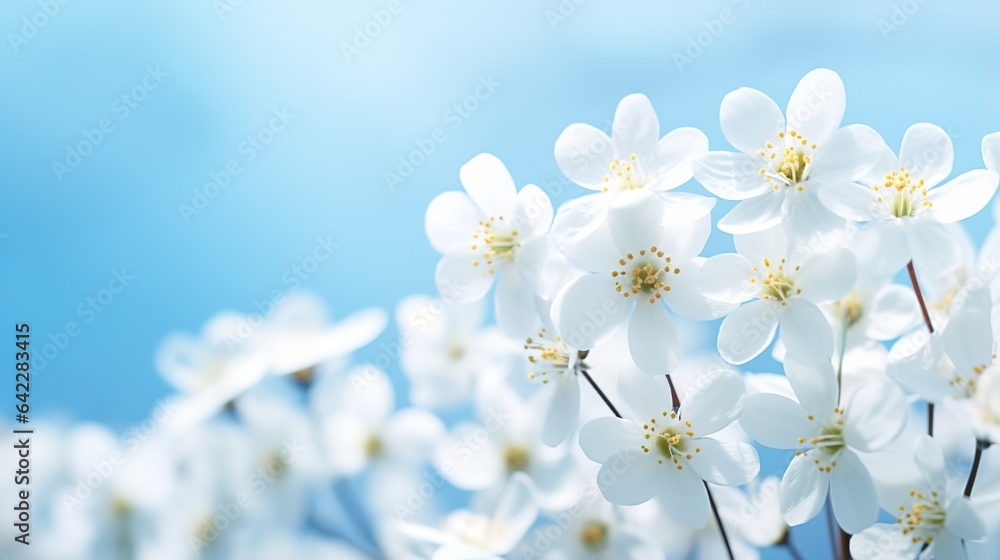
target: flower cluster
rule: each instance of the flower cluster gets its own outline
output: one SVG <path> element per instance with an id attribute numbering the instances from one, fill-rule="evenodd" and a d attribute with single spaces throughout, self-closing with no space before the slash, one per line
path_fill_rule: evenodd
<path id="1" fill-rule="evenodd" d="M 996 359 L 1000 227 L 977 250 L 957 223 L 985 208 L 998 188 L 1000 132 L 982 139 L 984 168 L 952 176 L 953 146 L 946 131 L 927 123 L 908 128 L 897 156 L 870 126 L 843 124 L 847 95 L 838 74 L 821 68 L 806 75 L 792 93 L 785 111 L 761 91 L 742 87 L 722 98 L 721 129 L 734 151 L 712 151 L 703 132 L 682 126 L 664 133 L 649 98 L 635 93 L 620 101 L 609 130 L 573 123 L 555 140 L 555 160 L 565 177 L 591 193 L 555 206 L 542 188 L 517 183 L 497 156 L 479 154 L 459 170 L 463 191 L 444 192 L 429 204 L 424 222 L 431 246 L 442 255 L 435 272 L 437 296 L 408 296 L 395 309 L 396 340 L 376 343 L 391 320 L 381 309 L 363 310 L 331 324 L 320 301 L 303 293 L 284 294 L 259 314 L 219 313 L 197 334 L 172 334 L 158 348 L 155 368 L 178 394 L 120 436 L 99 425 L 41 428 L 61 455 L 32 475 L 43 499 L 34 503 L 40 532 L 57 531 L 61 538 L 37 541 L 31 553 L 47 559 L 117 558 L 534 559 L 758 558 L 770 546 L 802 559 L 797 526 L 831 524 L 831 545 L 842 559 L 995 558 L 1000 535 L 1000 471 L 992 443 L 1000 441 L 1000 371 Z M 768 350 L 783 372 L 743 371 Z M 731 208 L 712 225 L 718 199 Z M 713 247 L 732 245 L 734 252 L 705 251 L 714 232 Z M 352 361 L 352 353 L 367 347 L 367 362 Z M 810 544 L 810 558 L 829 548 Z"/>

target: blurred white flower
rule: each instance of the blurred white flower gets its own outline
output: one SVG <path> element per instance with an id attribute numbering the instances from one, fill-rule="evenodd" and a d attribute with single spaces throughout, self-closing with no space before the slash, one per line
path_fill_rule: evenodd
<path id="1" fill-rule="evenodd" d="M 746 386 L 738 374 L 722 369 L 709 375 L 699 388 L 687 395 L 677 411 L 672 410 L 670 389 L 665 377 L 655 377 L 624 371 L 619 374 L 619 391 L 627 412 L 627 418 L 606 417 L 588 422 L 580 431 L 580 446 L 590 459 L 602 465 L 597 483 L 608 502 L 623 505 L 637 505 L 656 497 L 673 520 L 694 527 L 702 527 L 709 519 L 709 501 L 704 482 L 725 485 L 742 485 L 753 479 L 759 470 L 757 451 L 751 445 L 735 442 L 722 442 L 710 436 L 725 428 L 743 413 Z"/>
<path id="2" fill-rule="evenodd" d="M 664 554 L 648 533 L 649 528 L 633 522 L 624 516 L 620 508 L 603 500 L 597 488 L 591 485 L 583 495 L 580 503 L 569 510 L 552 513 L 558 531 L 551 525 L 540 527 L 527 536 L 522 546 L 518 548 L 519 558 L 541 557 L 547 560 L 642 560 L 650 558 L 662 558 Z"/>
<path id="3" fill-rule="evenodd" d="M 718 340 L 718 351 L 724 359 L 733 364 L 742 364 L 759 355 L 771 342 L 780 324 L 781 337 L 789 355 L 801 361 L 828 359 L 834 351 L 833 333 L 818 304 L 836 301 L 848 293 L 855 281 L 855 257 L 848 249 L 838 248 L 822 253 L 806 252 L 778 226 L 761 232 L 735 236 L 736 253 L 718 255 L 710 258 L 704 263 L 703 276 L 713 286 L 708 290 L 712 297 L 737 303 L 747 302 L 728 315 L 721 325 Z"/>
<path id="4" fill-rule="evenodd" d="M 435 273 L 436 282 L 440 293 L 453 293 L 457 301 L 467 302 L 483 299 L 496 279 L 495 310 L 498 324 L 509 337 L 522 338 L 534 330 L 536 319 L 533 297 L 539 271 L 547 251 L 545 238 L 552 220 L 552 206 L 546 194 L 535 185 L 527 185 L 518 193 L 510 173 L 499 159 L 490 154 L 479 154 L 460 169 L 460 179 L 466 192 L 446 192 L 436 197 L 428 207 L 425 219 L 426 232 L 431 244 L 442 256 Z"/>
<path id="5" fill-rule="evenodd" d="M 844 226 L 844 220 L 827 209 L 820 201 L 821 193 L 842 188 L 865 175 L 874 164 L 880 139 L 874 131 L 863 125 L 840 126 L 846 104 L 844 85 L 836 73 L 827 69 L 816 69 L 805 75 L 793 91 L 786 109 L 787 121 L 774 101 L 758 90 L 744 87 L 730 93 L 723 99 L 720 114 L 722 130 L 728 141 L 742 153 L 711 152 L 696 160 L 693 165 L 695 178 L 710 192 L 722 198 L 742 201 L 717 223 L 720 230 L 734 235 L 761 231 L 782 224 L 790 237 L 801 238 L 804 244 L 825 243 Z"/>
<path id="6" fill-rule="evenodd" d="M 986 532 L 983 521 L 964 496 L 950 494 L 946 478 L 945 458 L 931 437 L 921 436 L 916 445 L 914 458 L 922 480 L 904 496 L 897 498 L 898 509 L 894 508 L 889 512 L 897 517 L 896 523 L 876 524 L 851 538 L 850 553 L 858 560 L 894 560 L 900 558 L 932 558 L 959 560 L 968 558 L 962 540 L 975 541 L 985 538 Z"/>
<path id="7" fill-rule="evenodd" d="M 911 260 L 924 271 L 935 273 L 948 270 L 959 264 L 960 247 L 944 225 L 965 219 L 980 211 L 992 199 L 1000 179 L 994 170 L 971 170 L 938 187 L 951 173 L 954 155 L 951 139 L 942 128 L 928 123 L 912 125 L 905 133 L 898 158 L 883 141 L 878 162 L 866 176 L 857 179 L 859 183 L 821 191 L 821 198 L 831 210 L 848 219 L 871 223 L 869 228 L 861 234 L 857 247 L 860 252 L 870 254 L 872 259 L 861 258 L 877 267 L 879 272 L 894 274 Z"/>
<path id="8" fill-rule="evenodd" d="M 508 375 L 517 346 L 494 327 L 484 327 L 485 307 L 484 302 L 458 303 L 448 299 L 447 292 L 440 299 L 423 296 L 409 296 L 401 301 L 396 310 L 396 318 L 400 333 L 400 366 L 410 381 L 410 398 L 416 406 L 435 408 L 453 407 L 470 401 L 479 383 L 495 384 Z"/>
<path id="9" fill-rule="evenodd" d="M 445 435 L 445 427 L 438 417 L 423 409 L 407 408 L 396 411 L 392 385 L 388 377 L 382 372 L 372 367 L 360 366 L 348 372 L 346 376 L 323 378 L 316 384 L 310 394 L 310 405 L 319 425 L 319 437 L 325 452 L 325 460 L 334 476 L 356 475 L 363 470 L 398 469 L 413 469 L 429 459 L 434 448 Z"/>
<path id="10" fill-rule="evenodd" d="M 589 349 L 606 341 L 623 325 L 627 325 L 629 353 L 640 369 L 652 375 L 663 375 L 676 368 L 679 361 L 680 341 L 672 319 L 664 304 L 682 315 L 705 320 L 719 317 L 734 307 L 714 301 L 702 295 L 701 264 L 697 257 L 704 246 L 710 230 L 708 214 L 692 221 L 691 216 L 679 217 L 680 223 L 665 218 L 674 210 L 664 210 L 660 201 L 651 193 L 639 191 L 617 196 L 611 206 L 608 218 L 610 238 L 599 242 L 596 236 L 585 242 L 591 266 L 578 262 L 592 273 L 573 279 L 557 297 L 552 310 L 553 319 L 562 337 L 574 348 Z"/>
<path id="11" fill-rule="evenodd" d="M 822 508 L 829 492 L 837 522 L 846 532 L 854 534 L 873 524 L 877 520 L 878 508 L 873 480 L 857 453 L 876 451 L 891 442 L 903 428 L 907 417 L 907 403 L 901 391 L 891 382 L 872 383 L 856 391 L 844 406 L 839 406 L 837 380 L 830 362 L 813 368 L 787 359 L 784 370 L 798 401 L 776 394 L 758 393 L 747 398 L 746 410 L 739 422 L 756 441 L 768 447 L 797 450 L 784 474 L 781 484 L 781 503 L 785 521 L 790 525 L 800 525 L 814 518 Z"/>
<path id="12" fill-rule="evenodd" d="M 402 522 L 402 528 L 404 533 L 414 540 L 431 544 L 434 548 L 433 560 L 465 559 L 474 560 L 498 560 L 515 548 L 535 521 L 538 513 L 527 476 L 516 474 L 506 483 L 493 511 L 488 514 L 460 510 L 443 519 L 443 530 Z"/>

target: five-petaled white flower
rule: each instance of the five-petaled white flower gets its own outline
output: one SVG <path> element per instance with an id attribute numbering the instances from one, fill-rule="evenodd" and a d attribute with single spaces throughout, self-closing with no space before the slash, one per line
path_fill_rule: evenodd
<path id="1" fill-rule="evenodd" d="M 479 154 L 460 169 L 460 180 L 466 192 L 445 192 L 435 198 L 428 207 L 425 219 L 426 232 L 433 247 L 443 255 L 436 269 L 436 282 L 441 293 L 454 293 L 455 301 L 467 302 L 484 298 L 496 279 L 495 310 L 498 323 L 507 336 L 518 338 L 526 336 L 535 328 L 536 316 L 533 297 L 538 274 L 547 251 L 546 235 L 552 220 L 552 206 L 546 194 L 535 185 L 527 185 L 518 192 L 510 173 L 499 159 L 490 154 Z"/>
<path id="2" fill-rule="evenodd" d="M 628 347 L 632 358 L 642 371 L 652 375 L 663 375 L 678 367 L 680 342 L 673 321 L 664 304 L 674 311 L 695 319 L 711 319 L 723 315 L 736 306 L 711 300 L 702 294 L 701 260 L 696 258 L 706 243 L 710 228 L 707 215 L 692 222 L 687 218 L 678 217 L 679 223 L 671 219 L 672 209 L 664 210 L 661 201 L 650 193 L 641 191 L 621 195 L 613 201 L 608 218 L 610 232 L 607 238 L 592 237 L 585 243 L 589 256 L 586 263 L 578 263 L 592 273 L 572 280 L 557 297 L 552 309 L 553 319 L 563 337 L 580 348 L 589 349 L 606 341 L 622 324 L 627 324 Z"/>
<path id="3" fill-rule="evenodd" d="M 648 98 L 638 93 L 624 98 L 618 105 L 611 128 L 611 137 L 596 127 L 580 123 L 569 125 L 555 143 L 556 162 L 565 176 L 578 185 L 599 192 L 568 201 L 559 208 L 552 229 L 553 237 L 559 248 L 571 258 L 581 263 L 587 263 L 588 241 L 595 237 L 606 237 L 609 204 L 621 193 L 641 189 L 654 193 L 669 206 L 687 208 L 683 213 L 697 218 L 710 212 L 713 202 L 708 198 L 687 193 L 669 192 L 692 178 L 691 160 L 708 151 L 708 138 L 699 130 L 692 128 L 679 128 L 671 131 L 661 138 L 659 120 Z"/>
<path id="4" fill-rule="evenodd" d="M 848 185 L 868 172 L 873 164 L 879 137 L 873 130 L 860 124 L 840 128 L 846 104 L 844 85 L 836 73 L 827 69 L 817 69 L 807 74 L 794 89 L 786 109 L 787 121 L 776 104 L 762 92 L 749 88 L 741 88 L 728 94 L 722 101 L 720 116 L 722 129 L 728 141 L 742 153 L 710 152 L 693 163 L 694 177 L 711 193 L 725 199 L 742 201 L 717 223 L 720 230 L 734 234 L 757 232 L 782 223 L 789 235 L 802 238 L 804 243 L 823 242 L 844 225 L 844 221 L 824 207 L 817 195 L 823 191 Z"/>
<path id="5" fill-rule="evenodd" d="M 677 522 L 696 527 L 704 526 L 709 520 L 709 502 L 705 482 L 722 485 L 744 485 L 756 476 L 760 467 L 757 452 L 751 445 L 739 442 L 723 442 L 710 437 L 728 426 L 743 413 L 746 391 L 743 378 L 727 369 L 710 372 L 697 389 L 688 393 L 678 409 L 673 411 L 671 390 L 664 376 L 653 377 L 624 370 L 619 374 L 619 392 L 628 413 L 626 418 L 603 417 L 583 425 L 580 435 L 580 446 L 589 459 L 602 464 L 598 477 L 598 485 L 607 500 L 619 505 L 638 505 L 656 497 L 670 516 Z"/>
<path id="6" fill-rule="evenodd" d="M 898 507 L 889 512 L 897 517 L 895 523 L 877 524 L 854 536 L 850 545 L 851 553 L 856 560 L 892 560 L 908 558 L 960 560 L 968 558 L 962 540 L 973 541 L 985 538 L 986 530 L 982 519 L 964 496 L 950 495 L 946 477 L 946 464 L 943 454 L 932 438 L 922 435 L 916 444 L 915 459 L 921 480 L 904 495 L 894 500 Z"/>
<path id="7" fill-rule="evenodd" d="M 833 354 L 834 344 L 831 328 L 817 304 L 838 300 L 848 293 L 855 281 L 855 257 L 848 249 L 838 248 L 822 253 L 803 252 L 800 245 L 792 244 L 782 228 L 776 227 L 757 233 L 734 236 L 737 253 L 713 256 L 704 263 L 703 272 L 711 297 L 738 303 L 749 301 L 727 316 L 719 329 L 718 350 L 723 358 L 734 364 L 742 364 L 757 356 L 770 344 L 779 325 L 782 339 L 789 355 L 801 361 L 825 360 Z"/>
<path id="8" fill-rule="evenodd" d="M 786 359 L 785 372 L 797 400 L 773 393 L 758 393 L 747 398 L 746 409 L 739 423 L 756 440 L 767 447 L 797 450 L 781 481 L 780 499 L 785 521 L 790 525 L 800 525 L 814 518 L 822 508 L 829 493 L 837 521 L 846 532 L 854 534 L 872 525 L 877 520 L 878 506 L 873 479 L 857 453 L 876 451 L 892 441 L 904 427 L 907 416 L 907 403 L 901 391 L 888 381 L 876 382 L 857 390 L 843 406 L 838 405 L 838 386 L 832 363 L 810 366 Z"/>
<path id="9" fill-rule="evenodd" d="M 859 253 L 867 251 L 875 256 L 868 260 L 883 272 L 894 274 L 911 260 L 925 271 L 935 273 L 944 272 L 959 264 L 961 253 L 958 243 L 945 226 L 976 214 L 992 199 L 998 184 L 997 171 L 975 170 L 967 172 L 939 187 L 952 171 L 954 155 L 951 139 L 942 128 L 928 123 L 912 125 L 905 133 L 898 158 L 886 144 L 881 142 L 879 162 L 856 184 L 823 190 L 819 196 L 831 210 L 850 220 L 871 223 L 859 240 Z"/>

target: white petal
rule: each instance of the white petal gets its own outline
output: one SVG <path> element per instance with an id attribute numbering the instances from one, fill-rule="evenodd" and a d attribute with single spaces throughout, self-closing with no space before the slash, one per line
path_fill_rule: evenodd
<path id="1" fill-rule="evenodd" d="M 794 131 L 812 143 L 823 143 L 840 125 L 846 106 L 846 95 L 843 83 L 837 73 L 827 69 L 821 68 L 810 72 L 798 83 L 789 100 L 786 110 L 788 129 Z"/>
<path id="2" fill-rule="evenodd" d="M 1000 177 L 995 171 L 983 170 L 973 170 L 960 175 L 944 185 L 930 190 L 928 200 L 934 205 L 931 207 L 933 218 L 942 223 L 953 223 L 967 218 L 977 213 L 985 207 L 993 197 L 996 192 Z"/>
<path id="3" fill-rule="evenodd" d="M 529 479 L 522 473 L 515 473 L 509 480 L 500 497 L 492 518 L 504 528 L 501 536 L 491 543 L 491 550 L 498 554 L 506 554 L 517 544 L 536 520 L 538 512 L 532 492 Z"/>
<path id="4" fill-rule="evenodd" d="M 1000 172 L 1000 132 L 995 132 L 985 136 L 982 141 L 982 154 L 985 167 L 990 171 Z"/>
<path id="5" fill-rule="evenodd" d="M 804 190 L 788 192 L 783 198 L 782 212 L 785 217 L 783 224 L 790 238 L 796 239 L 801 247 L 829 248 L 836 244 L 846 225 L 845 219 L 835 214 L 822 203 L 815 188 L 808 188 Z"/>
<path id="6" fill-rule="evenodd" d="M 854 183 L 837 183 L 835 184 L 825 184 L 819 189 L 818 194 L 820 201 L 835 214 L 848 220 L 857 221 L 869 221 L 879 218 L 884 212 L 881 204 L 875 191 L 871 188 Z"/>
<path id="7" fill-rule="evenodd" d="M 814 518 L 822 508 L 826 499 L 829 485 L 829 475 L 820 471 L 811 458 L 804 455 L 799 455 L 793 459 L 784 473 L 780 487 L 780 498 L 785 522 L 792 526 L 800 525 Z"/>
<path id="8" fill-rule="evenodd" d="M 992 306 L 988 289 L 982 288 L 970 292 L 962 308 L 954 315 L 941 335 L 944 349 L 960 374 L 967 377 L 973 375 L 974 368 L 984 368 L 993 363 L 993 350 L 994 342 L 991 321 L 991 312 Z"/>
<path id="9" fill-rule="evenodd" d="M 676 261 L 685 262 L 697 257 L 703 249 L 712 231 L 712 221 L 710 212 L 715 203 L 715 199 L 681 192 L 656 193 L 663 206 L 663 227 L 661 236 L 656 246 Z"/>
<path id="10" fill-rule="evenodd" d="M 659 301 L 651 302 L 639 300 L 628 322 L 628 346 L 631 357 L 640 370 L 649 375 L 664 375 L 676 369 L 680 358 L 680 340 L 672 319 L 663 304 Z"/>
<path id="11" fill-rule="evenodd" d="M 737 252 L 757 265 L 765 258 L 773 258 L 777 255 L 786 255 L 789 251 L 789 241 L 784 228 L 774 227 L 755 233 L 734 236 L 734 244 Z"/>
<path id="12" fill-rule="evenodd" d="M 745 408 L 746 388 L 742 376 L 728 369 L 713 369 L 697 379 L 682 401 L 680 410 L 684 419 L 692 423 L 692 428 L 699 437 L 713 434 L 723 429 L 740 417 Z"/>
<path id="13" fill-rule="evenodd" d="M 874 482 L 862 462 L 853 451 L 846 449 L 840 453 L 830 474 L 830 495 L 835 516 L 840 526 L 849 534 L 856 534 L 874 524 L 877 519 L 879 510 Z"/>
<path id="14" fill-rule="evenodd" d="M 927 485 L 933 488 L 946 488 L 946 465 L 944 456 L 940 448 L 937 444 L 930 436 L 924 435 L 920 435 L 917 439 L 914 453 L 914 457 L 917 468 Z"/>
<path id="15" fill-rule="evenodd" d="M 489 291 L 497 274 L 490 274 L 488 266 L 481 262 L 478 266 L 472 263 L 480 256 L 470 251 L 445 255 L 438 263 L 435 273 L 435 281 L 440 293 L 451 294 L 455 302 L 466 303 L 482 299 Z"/>
<path id="16" fill-rule="evenodd" d="M 690 180 L 693 174 L 692 167 L 692 160 L 706 153 L 708 149 L 708 140 L 704 133 L 694 128 L 683 127 L 670 131 L 657 143 L 654 155 L 650 163 L 642 162 L 644 174 L 649 177 L 647 181 L 646 188 L 658 190 L 669 190 Z"/>
<path id="17" fill-rule="evenodd" d="M 538 322 L 533 288 L 516 267 L 508 267 L 500 276 L 497 282 L 497 289 L 495 295 L 495 314 L 497 322 L 504 334 L 515 339 L 525 338 L 533 332 Z"/>
<path id="18" fill-rule="evenodd" d="M 672 520 L 693 528 L 703 528 L 709 520 L 709 504 L 707 491 L 704 484 L 692 468 L 678 470 L 672 465 L 665 461 L 663 465 L 657 465 L 662 468 L 656 473 L 658 477 L 657 483 L 659 487 L 658 496 L 660 504 Z"/>
<path id="19" fill-rule="evenodd" d="M 663 225 L 664 212 L 662 200 L 650 191 L 641 190 L 639 191 L 626 191 L 615 197 L 610 207 L 608 215 L 608 225 L 613 240 L 621 256 L 630 253 L 638 254 L 639 249 L 646 249 L 657 244 L 663 236 L 664 224 Z"/>
<path id="20" fill-rule="evenodd" d="M 644 159 L 653 152 L 659 139 L 659 121 L 650 101 L 644 94 L 631 94 L 622 99 L 616 110 L 612 127 L 612 139 L 623 158 L 635 153 Z"/>
<path id="21" fill-rule="evenodd" d="M 530 184 L 522 188 L 515 198 L 514 224 L 518 232 L 518 239 L 529 239 L 543 235 L 548 231 L 553 219 L 553 208 L 550 200 L 546 193 L 536 185 Z"/>
<path id="22" fill-rule="evenodd" d="M 867 311 L 869 318 L 864 336 L 877 340 L 883 341 L 896 339 L 914 327 L 921 320 L 918 303 L 912 289 L 898 284 L 888 284 L 876 294 Z"/>
<path id="23" fill-rule="evenodd" d="M 723 358 L 730 363 L 738 365 L 745 363 L 757 356 L 772 342 L 779 318 L 779 313 L 770 302 L 762 300 L 755 300 L 744 304 L 726 317 L 720 327 L 718 341 L 718 350 Z"/>
<path id="24" fill-rule="evenodd" d="M 876 524 L 855 535 L 850 542 L 850 552 L 855 560 L 901 560 L 914 558 L 920 549 L 922 543 L 913 543 L 911 537 L 902 535 L 899 525 L 883 524 Z"/>
<path id="25" fill-rule="evenodd" d="M 719 197 L 730 200 L 742 200 L 767 193 L 774 189 L 771 184 L 763 180 L 759 172 L 760 164 L 754 157 L 746 154 L 715 151 L 706 154 L 694 160 L 692 164 L 694 177 L 711 193 Z"/>
<path id="26" fill-rule="evenodd" d="M 590 349 L 606 341 L 627 320 L 632 298 L 627 299 L 615 292 L 613 280 L 609 274 L 595 274 L 582 276 L 574 280 L 558 295 L 552 311 L 555 323 L 564 340 L 574 348 Z"/>
<path id="27" fill-rule="evenodd" d="M 446 431 L 444 425 L 438 417 L 424 409 L 409 408 L 398 411 L 391 417 L 382 431 L 383 443 L 394 459 L 399 459 L 414 464 L 425 460 L 431 456 L 435 447 L 445 435 Z"/>
<path id="28" fill-rule="evenodd" d="M 433 461 L 438 471 L 452 484 L 459 488 L 467 490 L 481 490 L 490 487 L 502 479 L 505 474 L 503 461 L 498 446 L 488 440 L 485 445 L 474 443 L 482 440 L 485 428 L 468 423 L 462 423 L 455 427 L 448 438 L 438 446 L 434 454 Z M 467 442 L 473 442 L 474 447 Z"/>
<path id="29" fill-rule="evenodd" d="M 700 438 L 689 441 L 689 445 L 696 446 L 700 451 L 692 454 L 692 459 L 688 462 L 695 470 L 701 478 L 710 483 L 731 486 L 738 486 L 748 483 L 755 478 L 760 469 L 759 457 L 753 446 L 740 442 L 720 442 L 711 438 Z"/>
<path id="30" fill-rule="evenodd" d="M 617 389 L 619 395 L 631 416 L 638 422 L 646 422 L 652 418 L 660 417 L 666 411 L 670 411 L 672 404 L 671 390 L 665 376 L 652 376 L 628 366 L 624 366 L 618 371 Z"/>
<path id="31" fill-rule="evenodd" d="M 950 271 L 961 263 L 961 249 L 958 242 L 945 225 L 926 218 L 918 218 L 910 221 L 905 229 L 906 238 L 909 251 L 916 266 L 926 271 L 938 274 L 944 271 Z"/>
<path id="32" fill-rule="evenodd" d="M 743 300 L 734 300 L 730 297 L 712 296 L 705 294 L 710 289 L 716 293 L 725 292 L 726 288 L 718 285 L 721 280 L 718 276 L 706 277 L 698 262 L 693 261 L 680 266 L 682 273 L 672 275 L 669 279 L 670 291 L 663 293 L 662 299 L 672 311 L 689 318 L 702 321 L 712 320 L 724 316 L 736 309 Z M 716 281 L 716 286 L 709 286 L 712 280 Z M 740 258 L 737 254 L 732 256 Z M 741 281 L 737 277 L 736 282 Z"/>
<path id="33" fill-rule="evenodd" d="M 516 192 L 516 186 L 510 174 L 504 165 L 496 156 L 486 153 L 478 155 L 461 167 L 460 172 L 460 179 L 463 186 L 485 215 L 494 217 L 505 216 L 512 217 Z"/>
<path id="34" fill-rule="evenodd" d="M 542 442 L 550 446 L 557 446 L 568 439 L 579 421 L 580 411 L 580 388 L 577 375 L 569 373 L 565 373 L 562 378 L 555 382 L 556 386 L 550 398 L 543 423 L 541 434 Z"/>
<path id="35" fill-rule="evenodd" d="M 579 439 L 580 448 L 588 458 L 597 463 L 608 463 L 617 453 L 630 449 L 638 449 L 645 441 L 640 429 L 634 422 L 614 417 L 601 417 L 593 420 L 585 424 L 580 430 Z"/>
<path id="36" fill-rule="evenodd" d="M 578 185 L 594 190 L 601 190 L 605 187 L 604 178 L 608 175 L 609 166 L 618 155 L 615 145 L 604 132 L 590 125 L 577 123 L 571 125 L 564 130 L 555 143 L 555 156 L 557 164 L 564 175 Z"/>
<path id="37" fill-rule="evenodd" d="M 954 536 L 947 532 L 940 532 L 930 548 L 920 555 L 920 560 L 955 558 L 961 560 L 968 558 L 968 554 L 964 545 L 961 539 Z"/>
<path id="38" fill-rule="evenodd" d="M 476 546 L 469 545 L 462 543 L 449 543 L 436 550 L 430 560 L 495 560 L 499 558 L 492 551 Z"/>
<path id="39" fill-rule="evenodd" d="M 950 175 L 952 168 L 954 156 L 954 151 L 951 139 L 941 127 L 927 123 L 919 123 L 913 125 L 905 132 L 899 155 L 900 165 L 908 170 L 915 179 L 924 179 L 926 187 L 930 188 L 938 184 Z"/>
<path id="40" fill-rule="evenodd" d="M 555 216 L 551 229 L 552 237 L 559 249 L 578 265 L 589 271 L 604 271 L 615 264 L 620 257 L 611 237 L 607 224 L 609 203 L 612 198 L 602 194 L 593 194 L 570 200 L 560 206 Z"/>
<path id="41" fill-rule="evenodd" d="M 855 181 L 865 176 L 878 163 L 885 142 L 872 128 L 862 125 L 850 125 L 833 132 L 814 155 L 809 174 L 811 178 L 823 179 L 825 184 L 832 185 L 831 179 L 836 178 L 845 181 Z"/>
<path id="42" fill-rule="evenodd" d="M 854 246 L 858 261 L 869 265 L 873 274 L 888 276 L 893 276 L 903 268 L 912 259 L 904 224 L 898 219 L 875 221 L 870 228 L 860 233 Z"/>
<path id="43" fill-rule="evenodd" d="M 760 91 L 744 87 L 727 94 L 722 101 L 720 112 L 721 127 L 727 140 L 740 151 L 746 153 L 754 153 L 764 148 L 767 142 L 778 143 L 778 133 L 785 131 L 785 121 L 778 106 L 768 97 Z"/>
<path id="44" fill-rule="evenodd" d="M 812 361 L 808 365 L 789 357 L 784 361 L 784 369 L 789 382 L 798 401 L 804 410 L 821 418 L 826 418 L 832 413 L 838 402 L 838 391 L 836 374 L 830 361 L 825 359 Z"/>
<path id="45" fill-rule="evenodd" d="M 721 231 L 732 234 L 745 234 L 763 231 L 780 223 L 782 216 L 782 207 L 785 197 L 779 192 L 767 192 L 767 193 L 741 201 L 725 216 L 718 223 L 718 227 Z"/>
<path id="46" fill-rule="evenodd" d="M 428 207 L 425 217 L 425 231 L 433 248 L 440 253 L 445 254 L 462 249 L 471 244 L 472 236 L 478 227 L 478 223 L 483 218 L 479 209 L 465 192 L 449 191 L 441 194 L 434 198 Z"/>
<path id="47" fill-rule="evenodd" d="M 648 501 L 656 495 L 656 478 L 663 475 L 665 469 L 650 456 L 642 456 L 641 450 L 637 449 L 630 455 L 613 458 L 604 464 L 600 470 L 597 477 L 598 485 L 604 497 L 611 503 L 621 505 L 637 505 Z"/>
<path id="48" fill-rule="evenodd" d="M 970 504 L 969 500 L 963 497 L 958 497 L 951 500 L 947 507 L 945 526 L 949 532 L 963 539 L 973 541 L 984 539 L 987 534 L 983 520 Z"/>
<path id="49" fill-rule="evenodd" d="M 795 299 L 790 302 L 780 317 L 781 333 L 781 338 L 786 347 L 788 355 L 801 361 L 809 362 L 819 359 L 824 359 L 832 355 L 834 348 L 832 331 L 825 317 L 816 305 L 805 299 Z"/>
<path id="50" fill-rule="evenodd" d="M 744 256 L 734 253 L 727 253 L 710 257 L 703 263 L 701 275 L 702 293 L 715 299 L 732 302 L 743 302 L 751 298 L 761 290 L 748 281 L 754 265 Z"/>
<path id="51" fill-rule="evenodd" d="M 758 393 L 747 397 L 745 410 L 739 421 L 743 429 L 755 440 L 765 446 L 780 449 L 792 449 L 802 447 L 798 439 L 815 432 L 816 428 L 808 421 L 808 415 L 798 403 L 784 396 L 771 393 Z"/>
<path id="52" fill-rule="evenodd" d="M 854 254 L 846 249 L 840 248 L 811 258 L 803 263 L 795 280 L 796 287 L 801 289 L 801 296 L 815 303 L 823 303 L 837 300 L 848 294 L 855 281 L 856 275 L 856 260 Z"/>
<path id="53" fill-rule="evenodd" d="M 845 406 L 843 434 L 847 445 L 862 451 L 872 451 L 882 448 L 895 438 L 902 430 L 906 422 L 908 408 L 906 398 L 893 381 L 886 380 L 878 380 L 855 391 Z"/>

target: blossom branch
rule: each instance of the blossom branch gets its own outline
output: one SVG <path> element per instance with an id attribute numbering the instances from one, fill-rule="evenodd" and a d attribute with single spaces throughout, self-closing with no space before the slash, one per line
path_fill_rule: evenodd
<path id="1" fill-rule="evenodd" d="M 930 334 L 935 332 L 922 292 L 919 286 L 913 262 L 912 260 L 908 262 L 907 267 L 912 286 L 920 307 L 925 324 Z M 933 436 L 934 424 L 934 404 L 929 402 L 927 406 L 928 424 L 928 435 Z"/>

